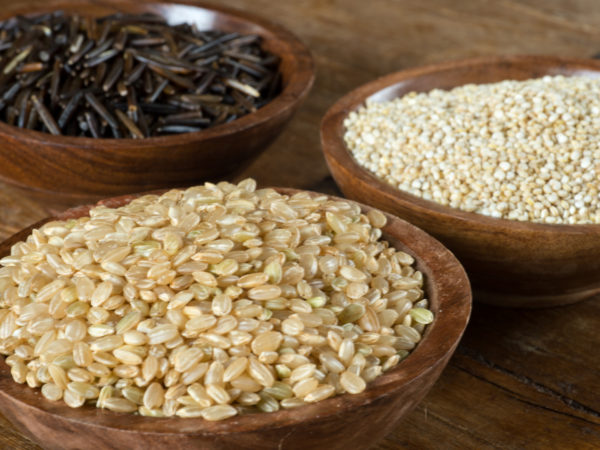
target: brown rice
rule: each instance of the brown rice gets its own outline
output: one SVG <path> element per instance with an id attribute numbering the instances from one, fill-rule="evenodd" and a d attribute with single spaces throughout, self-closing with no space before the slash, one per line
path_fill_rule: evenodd
<path id="1" fill-rule="evenodd" d="M 391 248 L 381 237 L 386 216 L 375 210 L 363 215 L 356 204 L 304 192 L 286 196 L 271 189 L 256 190 L 255 180 L 248 179 L 236 185 L 227 183 L 212 184 L 141 197 L 120 208 L 94 207 L 87 216 L 72 220 L 49 222 L 12 247 L 11 254 L 0 260 L 0 349 L 15 381 L 39 388 L 48 401 L 62 400 L 72 408 L 90 404 L 117 412 L 137 413 L 151 417 L 174 416 L 222 420 L 247 410 L 269 412 L 323 400 L 337 394 L 363 392 L 371 380 L 395 366 L 419 341 L 425 326 L 434 319 L 423 293 L 423 275 L 414 269 L 412 256 Z"/>

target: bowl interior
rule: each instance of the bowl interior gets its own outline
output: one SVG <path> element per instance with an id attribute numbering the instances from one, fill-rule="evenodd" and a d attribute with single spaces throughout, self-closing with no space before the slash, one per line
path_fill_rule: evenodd
<path id="1" fill-rule="evenodd" d="M 422 340 L 411 354 L 394 369 L 377 378 L 363 393 L 355 395 L 343 395 L 291 410 L 283 410 L 272 413 L 237 416 L 220 422 L 210 422 L 199 419 L 188 419 L 172 418 L 150 419 L 134 415 L 125 415 L 102 410 L 89 406 L 73 410 L 60 402 L 53 403 L 46 400 L 35 390 L 15 383 L 10 375 L 10 368 L 1 360 L 0 365 L 0 396 L 7 395 L 18 401 L 23 410 L 33 409 L 61 417 L 69 423 L 112 428 L 144 433 L 185 433 L 190 434 L 238 432 L 257 430 L 263 431 L 303 423 L 317 423 L 325 417 L 331 417 L 372 402 L 380 398 L 408 388 L 420 377 L 444 364 L 455 348 L 467 324 L 471 307 L 471 296 L 469 282 L 462 267 L 455 257 L 437 241 L 419 229 L 396 217 L 387 214 L 388 220 L 383 236 L 395 247 L 415 256 L 417 268 L 425 275 L 425 289 L 435 316 L 434 322 L 427 327 Z M 13 243 L 24 239 L 33 229 L 54 218 L 48 218 L 16 234 L 0 245 L 0 257 L 8 254 Z M 56 218 L 65 219 L 86 215 L 91 205 L 68 210 Z M 114 207 L 125 204 L 137 196 L 124 196 L 99 203 Z M 289 189 L 277 189 L 281 192 L 290 194 L 297 191 Z M 361 205 L 365 212 L 372 208 Z"/>
<path id="2" fill-rule="evenodd" d="M 433 89 L 447 90 L 467 84 L 482 84 L 499 82 L 505 80 L 524 80 L 542 77 L 547 75 L 582 76 L 600 78 L 600 64 L 593 64 L 591 67 L 589 61 L 570 64 L 562 64 L 555 58 L 524 56 L 526 57 L 484 58 L 464 62 L 440 64 L 436 70 L 422 70 L 406 71 L 406 76 L 394 84 L 392 77 L 385 77 L 379 80 L 390 80 L 392 84 L 381 88 L 369 95 L 363 101 L 383 102 L 400 97 L 410 92 L 427 92 Z"/>

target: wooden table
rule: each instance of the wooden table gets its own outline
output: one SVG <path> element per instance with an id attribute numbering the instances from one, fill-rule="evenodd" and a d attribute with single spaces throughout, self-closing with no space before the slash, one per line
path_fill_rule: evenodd
<path id="1" fill-rule="evenodd" d="M 254 176 L 261 185 L 289 186 L 339 194 L 328 172 L 319 147 L 319 121 L 328 107 L 347 91 L 378 76 L 412 66 L 469 56 L 516 53 L 540 53 L 586 57 L 600 52 L 600 3 L 596 0 L 467 0 L 300 0 L 275 2 L 271 0 L 212 0 L 239 9 L 256 12 L 289 28 L 312 48 L 317 67 L 316 84 L 304 106 L 284 133 L 243 176 Z M 436 385 L 425 399 L 377 448 L 448 449 L 484 448 L 527 449 L 600 449 L 600 300 L 592 299 L 572 306 L 541 310 L 515 310 L 495 308 L 476 303 L 468 330 L 454 357 Z M 0 183 L 0 239 L 64 207 L 64 202 L 28 192 Z M 38 449 L 36 445 L 20 435 L 0 415 L 0 448 Z M 19 3 L 2 0 L 0 4 L 6 8 Z"/>

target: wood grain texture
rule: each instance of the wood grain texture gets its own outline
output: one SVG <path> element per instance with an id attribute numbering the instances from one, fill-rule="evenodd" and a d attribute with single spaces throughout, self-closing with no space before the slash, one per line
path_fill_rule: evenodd
<path id="1" fill-rule="evenodd" d="M 344 121 L 350 113 L 364 105 L 367 99 L 378 102 L 385 102 L 412 92 L 427 92 L 433 89 L 449 89 L 467 84 L 491 83 L 506 80 L 523 80 L 549 75 L 582 75 L 600 77 L 600 60 L 544 56 L 494 56 L 441 63 L 400 71 L 368 83 L 349 93 L 339 100 L 328 110 L 321 124 L 321 142 L 328 166 L 339 187 L 347 197 L 380 208 L 407 220 L 435 236 L 456 254 L 465 266 L 475 288 L 480 289 L 480 300 L 502 306 L 523 307 L 542 307 L 573 303 L 600 293 L 600 225 L 551 225 L 498 219 L 441 205 L 400 190 L 366 170 L 355 160 L 344 141 Z"/>
<path id="2" fill-rule="evenodd" d="M 401 219 L 388 215 L 388 222 L 383 229 L 383 237 L 395 248 L 411 254 L 416 260 L 416 268 L 424 274 L 426 291 L 435 320 L 427 328 L 416 349 L 396 368 L 379 377 L 361 394 L 340 396 L 292 410 L 284 410 L 274 413 L 239 416 L 220 422 L 209 422 L 202 419 L 183 419 L 177 418 L 155 419 L 129 414 L 118 414 L 88 406 L 74 410 L 61 402 L 46 401 L 39 391 L 15 383 L 6 364 L 0 360 L 0 409 L 14 426 L 48 449 L 80 449 L 91 443 L 98 449 L 122 448 L 133 449 L 180 449 L 199 447 L 207 449 L 234 448 L 331 449 L 366 448 L 376 443 L 375 434 L 381 438 L 392 430 L 400 419 L 418 404 L 440 375 L 454 351 L 469 319 L 471 304 L 470 284 L 462 267 L 453 255 L 432 237 Z M 0 244 L 0 257 L 8 255 L 13 244 L 23 240 L 36 228 L 53 219 L 67 220 L 88 214 L 90 206 L 79 206 L 39 222 L 18 232 Z M 99 202 L 109 207 L 123 206 L 136 196 L 127 195 Z M 293 194 L 296 190 L 280 189 L 282 193 Z M 364 214 L 373 208 L 361 204 Z"/>
<path id="3" fill-rule="evenodd" d="M 600 4 L 595 0 L 369 0 L 206 0 L 213 3 L 259 14 L 288 28 L 311 48 L 317 71 L 315 85 L 307 100 L 280 136 L 241 176 L 253 176 L 263 185 L 294 187 L 339 194 L 328 172 L 319 144 L 319 123 L 328 108 L 347 92 L 380 76 L 411 67 L 467 57 L 509 54 L 547 54 L 571 57 L 588 57 L 600 52 Z M 470 324 L 458 349 L 436 384 L 418 407 L 411 413 L 377 446 L 376 450 L 481 449 L 591 449 L 600 447 L 600 354 L 597 350 L 600 325 L 600 296 L 570 306 L 532 311 L 490 307 L 476 302 Z M 4 239 L 19 229 L 64 208 L 67 203 L 54 197 L 25 191 L 0 183 L 0 238 Z M 0 419 L 0 448 L 29 450 L 40 448 Z M 3 11 L 16 8 L 20 2 L 0 0 Z"/>
<path id="4" fill-rule="evenodd" d="M 66 12 L 92 16 L 103 16 L 117 12 L 130 13 L 150 12 L 164 16 L 169 23 L 187 22 L 197 24 L 200 29 L 213 27 L 227 32 L 234 31 L 262 36 L 264 49 L 280 57 L 282 92 L 263 107 L 234 121 L 198 132 L 139 139 L 100 139 L 77 137 L 57 136 L 0 123 L 0 178 L 24 187 L 55 192 L 81 201 L 83 196 L 101 197 L 173 186 L 184 186 L 208 180 L 219 180 L 248 166 L 278 135 L 305 98 L 313 83 L 314 69 L 309 50 L 284 28 L 249 14 L 233 12 L 225 8 L 208 9 L 186 5 L 184 1 L 177 4 L 114 0 L 98 0 L 90 2 L 52 0 L 33 7 L 26 2 L 19 2 L 20 10 L 2 10 L 0 21 L 15 13 L 26 14 L 42 13 L 58 9 Z"/>

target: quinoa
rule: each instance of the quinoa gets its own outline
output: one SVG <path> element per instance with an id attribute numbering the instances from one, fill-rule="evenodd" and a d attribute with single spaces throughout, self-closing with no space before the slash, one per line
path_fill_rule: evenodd
<path id="1" fill-rule="evenodd" d="M 411 93 L 391 101 L 381 102 L 369 101 L 345 120 L 345 141 L 357 162 L 378 177 L 401 190 L 440 204 L 497 218 L 555 224 L 600 224 L 600 196 L 599 192 L 600 162 L 600 79 L 588 77 L 547 76 L 537 79 L 462 86 L 446 91 L 436 89 L 426 93 Z"/>

